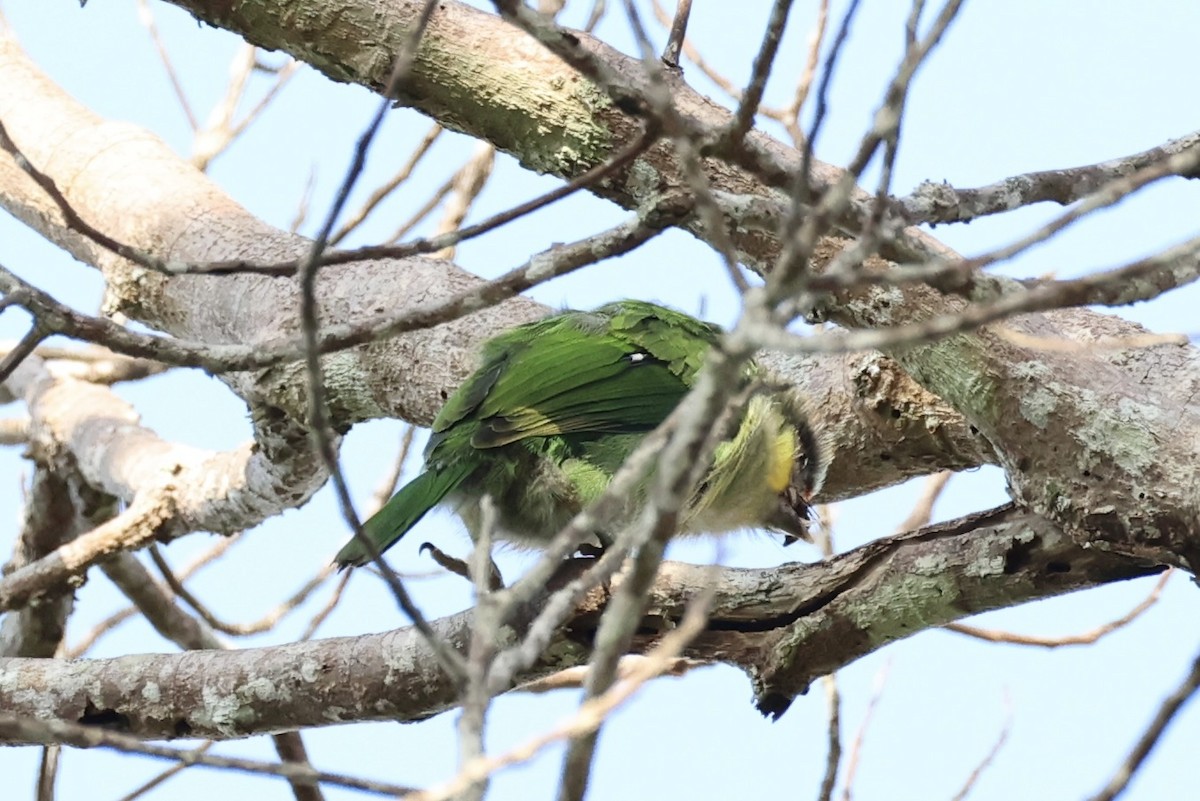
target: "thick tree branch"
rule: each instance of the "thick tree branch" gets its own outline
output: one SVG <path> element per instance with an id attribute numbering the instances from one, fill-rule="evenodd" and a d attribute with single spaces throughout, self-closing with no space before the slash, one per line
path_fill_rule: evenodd
<path id="1" fill-rule="evenodd" d="M 121 553 L 104 563 L 105 573 L 141 611 L 159 634 L 185 649 L 222 649 L 227 647 L 204 621 L 191 616 L 177 604 L 174 597 L 158 585 L 137 559 L 128 553 Z M 281 732 L 272 737 L 277 752 L 284 763 L 299 763 L 300 767 L 311 770 L 304 743 L 299 732 Z M 299 801 L 322 801 L 323 797 L 318 787 L 290 778 L 293 793 Z"/>
<path id="2" fill-rule="evenodd" d="M 140 424 L 136 411 L 109 388 L 69 378 L 54 378 L 39 357 L 29 356 L 2 386 L 10 396 L 24 400 L 30 413 L 30 443 L 41 461 L 71 476 L 77 471 L 83 483 L 130 504 L 128 508 L 112 519 L 22 565 L 0 579 L 0 609 L 13 609 L 49 592 L 60 590 L 66 581 L 84 574 L 89 567 L 119 552 L 199 529 L 230 533 L 254 525 L 304 499 L 319 487 L 322 475 L 305 443 L 280 456 L 252 444 L 227 452 L 213 452 L 165 441 Z"/>
<path id="3" fill-rule="evenodd" d="M 1006 507 L 991 513 L 880 540 L 815 565 L 791 564 L 766 569 L 722 569 L 713 577 L 710 567 L 665 564 L 651 589 L 649 605 L 633 649 L 644 653 L 683 613 L 689 600 L 710 586 L 714 590 L 709 624 L 683 654 L 689 658 L 734 664 L 750 674 L 763 712 L 778 714 L 816 678 L 893 641 L 973 613 L 1155 572 L 1154 566 L 1092 549 L 1081 549 L 1041 518 Z M 358 720 L 420 720 L 455 706 L 457 693 L 429 648 L 411 628 L 384 633 L 239 651 L 141 655 L 69 662 L 15 659 L 0 662 L 0 706 L 14 714 L 45 720 L 111 724 L 144 738 L 190 736 L 222 739 Z M 513 683 L 529 682 L 586 662 L 597 619 L 607 601 L 607 590 L 597 589 L 588 596 L 546 655 Z M 441 637 L 465 654 L 474 614 L 467 611 L 433 622 Z M 511 618 L 518 633 L 536 614 L 553 584 Z M 29 686 L 47 688 L 30 694 Z"/>
<path id="4" fill-rule="evenodd" d="M 54 378 L 39 358 L 30 356 L 2 386 L 11 396 L 25 402 L 31 418 L 31 437 L 49 460 L 70 456 L 87 483 L 131 504 L 140 493 L 168 487 L 177 518 L 171 522 L 175 532 L 201 529 L 230 533 L 256 524 L 307 497 L 319 487 L 324 475 L 302 439 L 277 452 L 267 447 L 273 440 L 269 432 L 260 436 L 260 444 L 250 443 L 229 452 L 215 452 L 166 441 L 140 424 L 137 410 L 106 387 L 66 377 Z M 271 424 L 264 420 L 259 431 Z"/>

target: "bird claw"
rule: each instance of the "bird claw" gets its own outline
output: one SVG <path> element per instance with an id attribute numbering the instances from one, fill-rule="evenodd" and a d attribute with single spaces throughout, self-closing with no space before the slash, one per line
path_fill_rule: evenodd
<path id="1" fill-rule="evenodd" d="M 440 566 L 450 572 L 467 580 L 472 581 L 467 561 L 449 555 L 436 546 L 429 542 L 423 542 L 418 549 L 419 554 L 428 552 L 431 558 Z M 504 589 L 505 585 L 501 573 L 493 561 L 489 560 L 490 570 L 488 580 L 489 589 L 496 591 Z"/>
<path id="2" fill-rule="evenodd" d="M 600 531 L 594 532 L 595 542 L 586 542 L 580 543 L 575 552 L 584 558 L 599 559 L 606 551 L 606 550 L 614 545 L 614 538 L 606 532 Z"/>
<path id="3" fill-rule="evenodd" d="M 599 559 L 604 553 L 606 549 L 604 545 L 598 545 L 590 543 L 581 543 L 575 551 L 582 557 L 593 559 Z"/>

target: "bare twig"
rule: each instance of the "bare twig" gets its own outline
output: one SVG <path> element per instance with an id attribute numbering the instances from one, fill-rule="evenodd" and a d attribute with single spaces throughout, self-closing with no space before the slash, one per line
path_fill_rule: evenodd
<path id="1" fill-rule="evenodd" d="M 343 596 L 344 590 L 352 574 L 348 572 L 342 574 L 328 600 L 314 615 L 299 638 L 300 641 L 306 641 L 315 636 L 316 631 L 337 606 Z"/>
<path id="2" fill-rule="evenodd" d="M 1142 152 L 1086 166 L 1029 173 L 1010 177 L 991 185 L 970 189 L 957 189 L 946 184 L 927 182 L 922 184 L 901 202 L 911 219 L 932 223 L 966 221 L 992 214 L 1002 213 L 1039 202 L 1051 202 L 1066 206 L 1144 170 L 1162 164 L 1200 144 L 1200 130 Z M 1177 174 L 1184 177 L 1197 178 L 1196 169 L 1182 168 Z"/>
<path id="3" fill-rule="evenodd" d="M 411 449 L 415 434 L 415 427 L 411 425 L 404 425 L 400 447 L 391 469 L 383 478 L 372 495 L 370 506 L 367 511 L 372 514 L 384 505 L 395 491 Z"/>
<path id="4" fill-rule="evenodd" d="M 799 353 L 832 352 L 886 348 L 937 340 L 955 333 L 961 333 L 1017 314 L 1096 303 L 1111 305 L 1131 304 L 1200 279 L 1200 236 L 1153 256 L 1118 267 L 1071 280 L 1035 282 L 1031 288 L 1014 288 L 992 302 L 967 306 L 958 312 L 941 314 L 913 323 L 851 331 L 835 331 L 804 337 L 778 333 L 777 329 L 763 329 L 761 345 Z M 815 287 L 824 286 L 822 281 L 810 279 L 809 284 Z"/>
<path id="5" fill-rule="evenodd" d="M 715 84 L 728 95 L 735 99 L 740 99 L 740 91 L 732 81 L 720 73 L 710 64 L 705 60 L 689 38 L 684 35 L 681 42 L 681 49 L 685 56 L 691 61 Z M 673 35 L 678 17 L 678 12 L 674 16 L 668 15 L 659 0 L 652 0 L 651 7 L 653 14 L 658 22 L 669 29 Z M 670 67 L 678 66 L 678 52 L 673 65 L 664 54 L 663 60 Z"/>
<path id="6" fill-rule="evenodd" d="M 597 261 L 602 258 L 632 250 L 655 235 L 667 219 L 648 214 L 650 225 L 638 218 L 580 242 L 554 246 L 513 271 L 443 301 L 407 307 L 402 311 L 380 315 L 357 324 L 326 326 L 320 337 L 322 354 L 445 322 Z M 200 367 L 218 373 L 251 369 L 297 360 L 303 353 L 301 342 L 292 340 L 254 345 L 213 345 L 133 332 L 107 319 L 80 314 L 0 266 L 0 292 L 45 321 L 46 326 L 63 335 L 101 344 L 126 355 L 153 359 L 178 366 Z"/>
<path id="7" fill-rule="evenodd" d="M 754 61 L 750 81 L 742 96 L 727 135 L 729 141 L 736 147 L 744 138 L 752 126 L 764 93 L 767 80 L 770 75 L 791 7 L 793 0 L 775 0 L 760 47 Z"/>
<path id="8" fill-rule="evenodd" d="M 60 763 L 61 750 L 60 746 L 53 744 L 44 747 L 40 761 L 35 795 L 36 801 L 55 801 L 55 783 Z"/>
<path id="9" fill-rule="evenodd" d="M 281 68 L 274 70 L 275 78 L 273 83 L 250 111 L 239 120 L 235 120 L 237 109 L 246 93 L 251 75 L 260 68 L 258 60 L 259 49 L 245 42 L 234 56 L 230 65 L 230 78 L 224 97 L 211 110 L 208 121 L 204 127 L 196 131 L 191 162 L 200 170 L 206 170 L 211 161 L 228 148 L 253 122 L 259 118 L 275 97 L 295 74 L 299 63 L 291 59 Z"/>
<path id="10" fill-rule="evenodd" d="M 819 61 L 820 49 L 827 23 L 829 6 L 828 0 L 821 0 L 818 9 L 818 16 L 809 41 L 808 56 L 804 70 L 797 82 L 792 101 L 784 108 L 775 108 L 759 103 L 756 113 L 777 121 L 783 125 L 797 147 L 803 146 L 804 136 L 798 122 L 800 111 L 808 94 Z M 682 52 L 704 75 L 726 94 L 740 105 L 745 106 L 744 93 L 727 77 L 719 72 L 702 54 L 690 38 L 684 37 L 681 43 Z M 674 17 L 667 14 L 659 0 L 652 0 L 651 7 L 654 16 L 659 23 L 668 27 L 673 35 L 678 14 Z M 673 65 L 664 53 L 664 61 L 670 68 L 678 65 L 678 49 Z"/>
<path id="11" fill-rule="evenodd" d="M 261 633 L 271 630 L 284 618 L 295 611 L 317 590 L 327 582 L 334 570 L 333 564 L 324 565 L 295 592 L 258 619 L 247 623 L 230 623 L 220 620 L 192 593 L 181 582 L 156 546 L 149 547 L 149 555 L 171 591 L 189 606 L 213 629 L 232 636 L 247 636 Z"/>
<path id="12" fill-rule="evenodd" d="M 272 736 L 272 740 L 282 764 L 291 764 L 312 769 L 304 743 L 299 732 L 284 732 Z M 289 783 L 296 801 L 323 801 L 324 795 L 319 785 L 294 779 L 289 779 Z"/>
<path id="13" fill-rule="evenodd" d="M 312 198 L 316 183 L 317 175 L 314 165 L 310 170 L 303 189 L 297 203 L 295 212 L 288 228 L 289 233 L 297 233 L 308 218 Z"/>
<path id="14" fill-rule="evenodd" d="M 656 573 L 664 551 L 669 532 L 659 532 L 640 547 L 629 570 L 601 619 L 585 684 L 585 702 L 602 696 L 617 681 L 617 666 L 640 619 L 646 600 L 646 592 Z M 577 801 L 584 797 L 589 780 L 600 720 L 597 725 L 573 738 L 568 746 L 563 764 L 558 797 L 560 801 Z"/>
<path id="15" fill-rule="evenodd" d="M 578 689 L 584 686 L 588 671 L 587 666 L 579 666 L 560 671 L 549 676 L 515 687 L 514 692 L 541 694 L 563 689 Z M 697 668 L 706 666 L 710 663 L 685 657 L 678 657 L 662 669 L 660 676 L 680 677 Z M 617 675 L 620 681 L 627 680 L 638 673 L 648 656 L 631 654 L 622 657 L 618 664 Z"/>
<path id="16" fill-rule="evenodd" d="M 817 18 L 809 38 L 808 53 L 804 69 L 796 84 L 791 101 L 787 107 L 777 112 L 768 109 L 762 112 L 778 120 L 783 124 L 797 149 L 803 146 L 804 135 L 799 123 L 800 113 L 809 94 L 819 61 L 820 51 L 828 21 L 829 4 L 828 0 L 821 0 L 818 7 Z"/>
<path id="17" fill-rule="evenodd" d="M 137 616 L 139 611 L 133 605 L 119 610 L 104 619 L 94 626 L 73 645 L 65 649 L 65 657 L 71 659 L 79 658 L 85 654 L 105 635 L 109 633 L 123 623 Z"/>
<path id="18" fill-rule="evenodd" d="M 593 5 L 588 17 L 584 30 L 591 33 L 602 18 L 606 10 L 607 6 L 606 0 L 594 0 Z"/>
<path id="19" fill-rule="evenodd" d="M 451 198 L 435 231 L 435 236 L 454 232 L 460 229 L 463 221 L 491 176 L 495 160 L 495 147 L 488 143 L 480 143 L 472 156 L 457 173 L 453 182 Z M 456 250 L 453 245 L 437 251 L 435 257 L 445 259 L 453 259 Z"/>
<path id="20" fill-rule="evenodd" d="M 388 236 L 384 240 L 386 248 L 402 248 L 406 246 L 396 244 L 405 237 L 430 216 L 452 192 L 459 173 L 457 172 L 432 191 L 423 204 L 419 207 Z M 274 265 L 263 266 L 251 265 L 247 271 L 259 272 L 265 269 L 272 269 Z M 220 273 L 221 269 L 218 265 L 211 271 Z M 239 265 L 236 271 L 242 271 Z M 326 258 L 336 258 L 332 255 Z"/>
<path id="21" fill-rule="evenodd" d="M 793 176 L 790 194 L 793 200 L 793 210 L 799 204 L 809 203 L 813 193 L 810 176 L 814 155 L 815 140 L 822 129 L 829 109 L 829 90 L 837 64 L 849 35 L 850 26 L 859 9 L 860 0 L 850 0 L 835 33 L 832 46 L 826 55 L 817 86 L 817 98 L 812 120 L 806 135 L 802 136 L 801 165 L 799 172 Z M 783 230 L 783 240 L 785 244 L 791 237 L 786 234 L 797 229 L 798 222 L 791 219 Z"/>
<path id="22" fill-rule="evenodd" d="M 366 220 L 373 210 L 407 180 L 444 130 L 441 125 L 435 123 L 429 129 L 410 155 L 408 159 L 390 179 L 375 189 L 355 214 L 351 216 L 330 238 L 330 246 L 336 246 Z"/>
<path id="23" fill-rule="evenodd" d="M 647 98 L 655 115 L 650 124 L 662 127 L 669 136 L 677 153 L 697 215 L 702 223 L 706 238 L 720 255 L 727 273 L 736 289 L 744 294 L 750 286 L 738 266 L 735 248 L 727 230 L 725 218 L 716 201 L 701 161 L 701 153 L 697 141 L 688 135 L 687 128 L 674 106 L 661 63 L 654 58 L 652 47 L 633 0 L 625 0 L 627 15 L 640 47 L 642 60 L 649 84 Z"/>
<path id="24" fill-rule="evenodd" d="M 491 556 L 496 516 L 496 509 L 491 497 L 486 495 L 481 499 L 479 531 L 469 560 L 468 573 L 473 583 L 477 599 L 467 662 L 467 680 L 461 699 L 462 712 L 458 720 L 459 769 L 484 756 L 484 729 L 492 698 L 488 680 L 488 674 L 500 647 L 501 631 L 507 609 L 506 601 L 493 595 L 489 581 L 490 571 L 494 566 Z M 481 801 L 489 787 L 486 775 L 470 783 L 459 797 L 464 801 Z"/>
<path id="25" fill-rule="evenodd" d="M 401 258 L 437 252 L 496 229 L 514 220 L 532 213 L 598 182 L 629 165 L 657 140 L 659 128 L 649 125 L 638 137 L 607 160 L 577 176 L 563 185 L 465 228 L 399 245 L 371 246 L 353 249 L 323 252 L 316 261 L 321 267 L 372 259 Z M 293 260 L 267 264 L 239 261 L 210 262 L 187 265 L 184 271 L 210 274 L 231 274 L 244 272 L 258 274 L 284 276 L 294 274 L 299 262 Z M 395 242 L 425 218 L 453 188 L 456 179 L 452 176 L 427 203 L 389 239 Z"/>
<path id="26" fill-rule="evenodd" d="M 89 566 L 120 551 L 141 547 L 152 541 L 160 526 L 172 517 L 173 502 L 169 492 L 159 491 L 146 493 L 113 519 L 60 547 L 47 556 L 17 570 L 0 580 L 0 609 L 7 610 L 21 606 L 47 588 L 60 586 L 72 576 L 80 574 Z"/>
<path id="27" fill-rule="evenodd" d="M 1167 583 L 1174 573 L 1174 568 L 1169 568 L 1161 576 L 1147 597 L 1127 613 L 1119 618 L 1082 633 L 1057 637 L 1042 637 L 981 628 L 959 623 L 952 623 L 943 627 L 948 630 L 990 642 L 1051 648 L 1076 645 L 1089 645 L 1130 624 L 1157 603 Z"/>
<path id="28" fill-rule="evenodd" d="M 139 611 L 135 605 L 120 610 L 106 618 L 95 626 L 74 645 L 66 649 L 65 656 L 70 659 L 78 658 L 87 652 L 103 636 L 125 621 L 135 616 Z M 199 555 L 181 569 L 176 575 L 181 582 L 185 581 L 201 569 L 210 564 L 222 555 L 234 544 L 240 540 L 240 534 L 218 540 L 214 546 Z M 169 595 L 170 589 L 164 585 L 160 589 Z"/>
<path id="29" fill-rule="evenodd" d="M 841 728 L 841 697 L 836 673 L 831 673 L 821 679 L 826 692 L 827 720 L 827 754 L 825 771 L 818 793 L 818 801 L 831 801 L 836 785 L 842 755 Z M 829 558 L 834 554 L 835 548 L 834 542 L 833 509 L 830 504 L 822 504 L 818 509 L 818 516 L 821 526 L 816 542 L 824 558 Z"/>
<path id="30" fill-rule="evenodd" d="M 189 763 L 182 761 L 167 768 L 127 794 L 121 797 L 116 801 L 134 801 L 189 767 Z M 215 741 L 209 740 L 203 742 L 193 750 L 197 755 L 205 753 L 215 745 Z"/>
<path id="31" fill-rule="evenodd" d="M 1112 801 L 1122 794 L 1137 771 L 1161 738 L 1164 732 L 1175 716 L 1200 688 L 1200 655 L 1195 660 L 1189 673 L 1182 682 L 1164 701 L 1149 725 L 1134 747 L 1103 789 L 1092 797 L 1088 801 Z"/>
<path id="32" fill-rule="evenodd" d="M 930 522 L 934 505 L 941 495 L 953 474 L 952 471 L 943 470 L 929 476 L 925 479 L 923 488 L 913 507 L 904 520 L 900 522 L 896 528 L 897 533 L 904 531 L 916 529 L 926 525 Z"/>
<path id="33" fill-rule="evenodd" d="M 854 738 L 851 742 L 846 763 L 846 772 L 841 799 L 845 801 L 850 801 L 859 765 L 863 745 L 872 720 L 885 689 L 890 671 L 891 663 L 890 659 L 882 664 L 875 676 L 870 697 Z"/>
<path id="34" fill-rule="evenodd" d="M 146 29 L 162 64 L 165 73 L 183 112 L 189 126 L 193 133 L 198 132 L 199 128 L 198 120 L 191 106 L 169 54 L 168 50 L 163 42 L 155 21 L 154 16 L 146 0 L 138 0 L 138 20 Z"/>
<path id="35" fill-rule="evenodd" d="M 679 69 L 679 55 L 684 42 L 691 9 L 691 0 L 677 0 L 675 14 L 670 23 L 669 36 L 661 57 L 662 62 L 670 69 Z M 661 11 L 656 0 L 654 4 L 656 12 Z"/>
<path id="36" fill-rule="evenodd" d="M 1006 691 L 1004 698 L 1005 716 L 999 734 L 988 752 L 972 771 L 958 792 L 952 797 L 951 801 L 964 801 L 986 769 L 990 766 L 1006 742 L 1011 730 L 1013 719 L 1013 709 L 1011 699 Z"/>
<path id="37" fill-rule="evenodd" d="M 828 91 L 833 68 L 848 34 L 849 23 L 858 6 L 857 1 L 851 3 L 836 35 L 833 48 L 827 57 L 818 93 L 816 113 L 803 147 L 801 172 L 795 178 L 792 192 L 793 202 L 782 228 L 782 248 L 768 279 L 770 284 L 786 289 L 793 303 L 810 304 L 812 299 L 803 297 L 801 290 L 809 289 L 809 261 L 820 238 L 825 235 L 846 210 L 856 206 L 853 200 L 861 176 L 882 145 L 888 145 L 894 151 L 906 98 L 914 75 L 943 37 L 961 7 L 961 0 L 948 0 L 924 38 L 912 41 L 886 90 L 884 101 L 875 114 L 872 126 L 862 138 L 848 166 L 809 208 L 813 192 L 809 184 L 814 144 L 824 122 L 828 108 Z M 841 254 L 846 264 L 831 265 L 826 273 L 836 273 L 856 263 L 878 242 L 893 240 L 895 233 L 881 224 L 883 206 L 877 196 L 857 222 L 862 240 Z"/>
<path id="38" fill-rule="evenodd" d="M 818 801 L 831 801 L 835 789 L 842 751 L 840 725 L 840 694 L 835 674 L 829 674 L 821 680 L 826 693 L 827 717 L 827 749 L 826 768 L 818 793 Z"/>
<path id="39" fill-rule="evenodd" d="M 161 636 L 187 650 L 221 649 L 225 647 L 211 627 L 187 614 L 175 601 L 175 597 L 168 590 L 156 584 L 148 571 L 136 557 L 128 553 L 119 553 L 102 564 L 105 574 L 136 607 L 144 616 L 146 620 Z"/>
<path id="40" fill-rule="evenodd" d="M 553 743 L 596 731 L 609 715 L 649 680 L 659 675 L 671 665 L 689 642 L 703 630 L 705 623 L 707 598 L 700 596 L 689 607 L 679 626 L 666 634 L 630 675 L 598 697 L 585 701 L 571 718 L 548 732 L 538 736 L 496 757 L 481 756 L 463 766 L 458 775 L 444 784 L 416 793 L 405 801 L 446 801 L 470 786 L 506 767 L 529 760 Z"/>
<path id="41" fill-rule="evenodd" d="M 398 796 L 413 792 L 412 788 L 316 770 L 308 766 L 291 763 L 270 763 L 247 759 L 219 756 L 201 752 L 197 749 L 177 749 L 148 743 L 131 736 L 97 727 L 53 720 L 37 721 L 0 711 L 0 737 L 7 739 L 64 743 L 82 748 L 104 748 L 192 765 L 271 776 L 277 776 L 291 781 L 308 784 L 324 783 L 382 795 Z"/>
<path id="42" fill-rule="evenodd" d="M 1175 150 L 1159 161 L 1150 162 L 1131 173 L 1122 174 L 1079 199 L 1077 203 L 1052 220 L 1009 244 L 965 261 L 964 270 L 977 270 L 1008 260 L 1070 227 L 1095 211 L 1110 207 L 1137 191 L 1165 178 L 1193 172 L 1200 168 L 1200 137 L 1188 147 Z"/>
<path id="43" fill-rule="evenodd" d="M 37 168 L 21 151 L 10 137 L 1 120 L 0 123 L 0 149 L 8 153 L 13 159 L 16 165 L 30 177 L 50 198 L 58 208 L 63 217 L 66 226 L 102 246 L 139 265 L 159 272 L 169 273 L 173 270 L 167 263 L 145 252 L 119 242 L 91 225 L 76 212 L 51 177 Z"/>
<path id="44" fill-rule="evenodd" d="M 325 326 L 318 337 L 320 354 L 328 353 L 453 320 L 605 258 L 629 252 L 657 235 L 681 213 L 676 198 L 667 198 L 663 207 L 652 208 L 613 228 L 574 243 L 553 246 L 516 269 L 443 300 L 406 306 L 352 323 Z M 38 317 L 53 332 L 91 342 L 97 342 L 126 355 L 154 359 L 171 365 L 200 367 L 216 373 L 254 369 L 304 358 L 303 340 L 290 337 L 251 345 L 215 345 L 144 334 L 126 329 L 107 319 L 80 314 L 0 266 L 0 292 Z"/>
<path id="45" fill-rule="evenodd" d="M 48 335 L 40 323 L 35 319 L 34 325 L 19 342 L 8 351 L 0 360 L 0 381 L 7 379 L 12 373 L 27 357 L 31 355 L 34 351 Z"/>

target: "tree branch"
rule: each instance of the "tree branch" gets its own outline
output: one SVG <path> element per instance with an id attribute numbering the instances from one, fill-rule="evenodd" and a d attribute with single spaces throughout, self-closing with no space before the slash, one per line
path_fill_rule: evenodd
<path id="1" fill-rule="evenodd" d="M 1042 518 L 1004 506 L 990 513 L 879 540 L 816 565 L 790 564 L 768 569 L 721 569 L 670 563 L 658 573 L 633 650 L 644 653 L 683 615 L 689 600 L 709 587 L 714 593 L 708 625 L 683 653 L 688 658 L 733 664 L 750 673 L 760 709 L 777 716 L 815 679 L 893 641 L 973 613 L 1156 572 L 1157 567 L 1093 549 L 1081 549 Z M 15 659 L 0 662 L 0 706 L 16 715 L 72 722 L 106 722 L 142 738 L 201 737 L 225 739 L 342 722 L 390 719 L 415 722 L 455 706 L 456 688 L 440 668 L 432 651 L 411 628 L 384 633 L 237 651 L 139 655 L 69 662 Z M 607 591 L 598 587 L 585 599 L 543 657 L 512 683 L 525 683 L 586 662 L 597 621 L 607 602 Z M 463 654 L 471 637 L 472 610 L 432 622 L 439 635 Z M 520 636 L 557 584 L 553 583 L 515 613 L 510 623 Z M 129 694 L 129 685 L 152 689 Z M 46 690 L 29 694 L 31 685 Z"/>

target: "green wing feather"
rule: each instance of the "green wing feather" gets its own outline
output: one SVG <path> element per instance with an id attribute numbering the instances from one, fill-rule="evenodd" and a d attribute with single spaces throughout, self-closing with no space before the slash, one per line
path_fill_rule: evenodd
<path id="1" fill-rule="evenodd" d="M 428 470 L 403 487 L 374 515 L 363 524 L 364 535 L 375 545 L 376 551 L 381 553 L 391 546 L 413 527 L 427 512 L 437 505 L 466 479 L 476 466 L 467 461 L 437 469 Z M 335 562 L 341 568 L 367 564 L 372 559 L 369 550 L 358 538 L 353 538 L 335 555 Z"/>
<path id="2" fill-rule="evenodd" d="M 707 352 L 720 330 L 673 310 L 638 301 L 621 301 L 590 312 L 568 312 L 506 332 L 488 343 L 481 368 L 451 397 L 433 424 L 435 434 L 426 455 L 433 458 L 443 438 L 436 435 L 465 422 L 475 426 L 469 445 L 481 449 L 494 448 L 528 438 L 572 434 L 641 433 L 655 428 L 674 408 L 690 388 Z"/>

